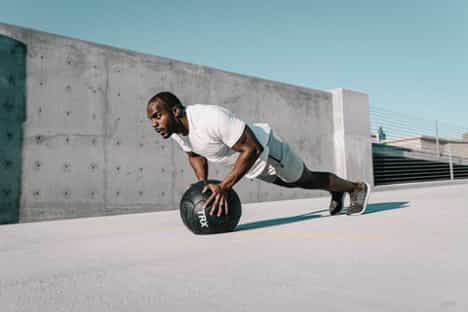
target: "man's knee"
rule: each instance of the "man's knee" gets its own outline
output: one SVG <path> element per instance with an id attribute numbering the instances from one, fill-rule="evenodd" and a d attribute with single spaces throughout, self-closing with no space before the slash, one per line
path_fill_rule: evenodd
<path id="1" fill-rule="evenodd" d="M 294 188 L 299 186 L 295 183 L 291 183 L 283 181 L 280 177 L 277 176 L 275 180 L 272 183 L 276 185 L 283 186 L 281 187 Z"/>

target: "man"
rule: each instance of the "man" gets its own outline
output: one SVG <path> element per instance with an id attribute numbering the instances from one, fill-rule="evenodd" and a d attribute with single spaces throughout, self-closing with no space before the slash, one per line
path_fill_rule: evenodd
<path id="1" fill-rule="evenodd" d="M 210 188 L 212 194 L 205 204 L 205 208 L 211 204 L 210 215 L 215 214 L 219 216 L 223 213 L 228 214 L 229 210 L 227 199 L 228 191 L 244 176 L 251 179 L 257 178 L 266 182 L 290 188 L 317 189 L 327 190 L 332 194 L 329 209 L 331 215 L 339 214 L 343 207 L 343 200 L 346 193 L 350 194 L 350 206 L 347 211 L 347 215 L 363 214 L 366 208 L 370 190 L 369 185 L 365 182 L 352 182 L 340 178 L 333 173 L 310 171 L 299 156 L 292 149 L 288 144 L 275 135 L 267 124 L 247 124 L 225 108 L 219 106 L 198 104 L 185 107 L 175 95 L 169 92 L 161 92 L 152 97 L 147 103 L 147 115 L 153 127 L 164 139 L 173 138 L 187 154 L 189 162 L 199 180 L 206 180 L 208 176 L 208 161 L 219 163 L 233 168 L 220 184 L 209 183 L 204 187 L 203 192 Z"/>

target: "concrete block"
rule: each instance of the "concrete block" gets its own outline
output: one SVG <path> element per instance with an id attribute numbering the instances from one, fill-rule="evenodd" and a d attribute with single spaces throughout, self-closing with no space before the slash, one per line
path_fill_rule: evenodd
<path id="1" fill-rule="evenodd" d="M 351 90 L 343 89 L 332 90 L 333 96 L 333 113 L 335 157 L 335 165 L 337 174 L 343 177 L 354 181 L 359 180 L 364 180 L 373 185 L 372 153 L 370 132 L 369 109 L 369 102 L 367 94 Z"/>

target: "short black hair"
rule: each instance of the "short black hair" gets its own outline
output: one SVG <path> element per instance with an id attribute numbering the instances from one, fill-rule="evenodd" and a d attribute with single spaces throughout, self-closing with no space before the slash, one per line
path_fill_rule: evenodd
<path id="1" fill-rule="evenodd" d="M 183 105 L 177 96 L 170 92 L 166 91 L 155 94 L 148 102 L 147 105 L 149 105 L 154 102 L 159 101 L 163 102 L 164 103 L 170 108 L 178 107 L 182 108 L 184 107 Z"/>

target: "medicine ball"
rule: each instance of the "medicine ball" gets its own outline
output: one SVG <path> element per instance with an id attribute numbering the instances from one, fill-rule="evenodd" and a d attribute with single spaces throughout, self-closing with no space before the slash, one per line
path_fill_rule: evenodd
<path id="1" fill-rule="evenodd" d="M 210 189 L 207 189 L 205 193 L 201 193 L 207 182 L 208 183 L 221 183 L 217 180 L 207 180 L 206 183 L 202 180 L 191 185 L 187 191 L 183 195 L 180 202 L 180 212 L 183 222 L 187 228 L 195 234 L 211 234 L 229 232 L 234 230 L 240 220 L 241 214 L 241 202 L 237 194 L 233 189 L 229 192 L 228 199 L 228 215 L 225 215 L 225 211 L 219 218 L 215 213 L 210 217 L 209 212 L 214 201 L 205 209 L 202 208 L 205 202 L 208 200 L 212 193 Z"/>

